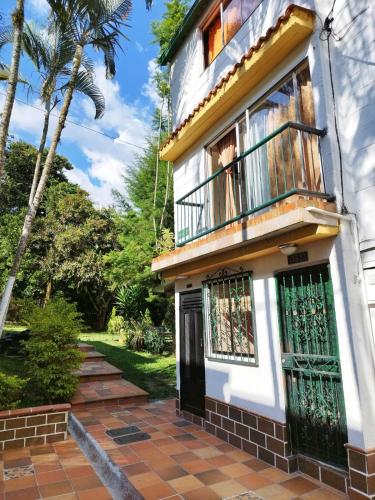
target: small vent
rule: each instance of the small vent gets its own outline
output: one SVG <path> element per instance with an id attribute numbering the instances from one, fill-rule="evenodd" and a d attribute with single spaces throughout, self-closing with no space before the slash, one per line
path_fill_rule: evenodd
<path id="1" fill-rule="evenodd" d="M 202 307 L 202 297 L 201 290 L 183 294 L 181 294 L 180 302 L 181 308 L 182 310 L 201 309 Z"/>

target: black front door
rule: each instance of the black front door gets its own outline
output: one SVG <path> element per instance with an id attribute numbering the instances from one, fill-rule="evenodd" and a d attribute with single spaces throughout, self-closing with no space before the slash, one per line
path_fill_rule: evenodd
<path id="1" fill-rule="evenodd" d="M 191 292 L 180 295 L 180 388 L 181 408 L 185 410 L 200 416 L 204 416 L 205 410 L 205 403 L 204 399 L 205 393 L 204 343 L 203 336 L 202 297 L 201 290 L 196 290 Z"/>

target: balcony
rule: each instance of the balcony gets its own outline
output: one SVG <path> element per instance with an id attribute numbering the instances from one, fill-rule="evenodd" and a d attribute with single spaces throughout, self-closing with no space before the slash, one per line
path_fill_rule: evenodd
<path id="1" fill-rule="evenodd" d="M 318 241 L 335 237 L 339 231 L 339 223 L 336 217 L 329 216 L 329 212 L 336 213 L 336 206 L 331 195 L 325 192 L 323 173 L 320 157 L 319 141 L 326 131 L 293 122 L 287 122 L 269 135 L 212 175 L 176 202 L 176 249 L 152 259 L 152 271 L 161 273 L 166 282 L 213 271 L 223 267 L 234 266 L 278 252 L 281 244 L 294 243 L 302 247 Z"/>
<path id="2" fill-rule="evenodd" d="M 323 175 L 320 158 L 319 138 L 325 135 L 325 131 L 294 122 L 287 122 L 225 166 L 216 172 L 176 202 L 175 210 L 176 216 L 176 246 L 180 247 L 186 244 L 224 227 L 231 227 L 238 222 L 255 215 L 263 213 L 273 205 L 294 195 L 309 196 L 328 199 L 333 197 L 325 193 Z"/>

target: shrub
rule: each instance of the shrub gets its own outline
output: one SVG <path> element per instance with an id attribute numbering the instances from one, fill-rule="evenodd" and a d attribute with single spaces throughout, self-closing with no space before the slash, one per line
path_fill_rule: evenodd
<path id="1" fill-rule="evenodd" d="M 77 346 L 78 339 L 82 326 L 80 315 L 77 311 L 75 305 L 67 302 L 64 298 L 60 297 L 50 300 L 45 308 L 33 307 L 27 318 L 27 322 L 32 331 L 30 338 L 25 344 L 27 356 L 26 365 L 30 378 L 30 385 L 35 392 L 36 397 L 45 403 L 68 402 L 77 388 L 78 378 L 74 373 L 79 367 L 83 357 Z"/>
<path id="2" fill-rule="evenodd" d="M 156 354 L 162 354 L 165 349 L 165 344 L 164 337 L 160 333 L 155 327 L 151 327 L 146 330 L 144 339 L 145 349 L 151 353 Z"/>
<path id="3" fill-rule="evenodd" d="M 144 308 L 145 290 L 138 284 L 134 284 L 132 285 L 125 285 L 120 288 L 117 293 L 116 298 L 116 305 L 118 309 L 123 316 L 128 319 L 136 320 L 138 316 L 143 314 Z"/>
<path id="4" fill-rule="evenodd" d="M 118 315 L 115 307 L 113 307 L 111 314 L 111 316 L 108 323 L 108 333 L 114 336 L 120 337 L 123 333 L 126 327 L 125 321 L 123 317 Z"/>
<path id="5" fill-rule="evenodd" d="M 145 332 L 142 322 L 131 320 L 129 323 L 129 333 L 128 337 L 127 342 L 128 347 L 134 350 L 140 351 L 144 348 L 144 344 Z"/>
<path id="6" fill-rule="evenodd" d="M 7 321 L 11 322 L 20 323 L 23 319 L 28 313 L 30 311 L 34 304 L 31 299 L 25 298 L 19 298 L 13 297 L 10 303 L 9 308 L 7 315 Z"/>
<path id="7" fill-rule="evenodd" d="M 12 409 L 16 407 L 20 404 L 23 395 L 23 391 L 28 381 L 15 375 L 7 375 L 4 373 L 0 372 L 0 410 L 8 409 Z"/>

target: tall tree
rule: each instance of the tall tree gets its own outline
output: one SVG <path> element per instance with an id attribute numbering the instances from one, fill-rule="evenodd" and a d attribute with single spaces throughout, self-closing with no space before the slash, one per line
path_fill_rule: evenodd
<path id="1" fill-rule="evenodd" d="M 79 71 L 87 48 L 91 46 L 102 52 L 106 69 L 106 74 L 109 79 L 115 75 L 115 61 L 116 51 L 119 46 L 119 39 L 123 34 L 121 30 L 126 26 L 125 22 L 129 15 L 131 7 L 131 0 L 48 0 L 56 25 L 60 26 L 62 31 L 68 32 L 75 43 L 75 47 L 70 76 L 65 89 L 64 98 L 57 123 L 33 200 L 29 207 L 25 219 L 20 239 L 2 298 L 0 306 L 0 338 L 3 331 L 5 320 L 15 281 L 24 253 L 26 249 L 37 210 L 40 204 L 61 136 L 73 97 L 74 92 L 79 76 Z"/>
<path id="2" fill-rule="evenodd" d="M 22 43 L 22 34 L 24 22 L 24 0 L 16 0 L 16 7 L 12 15 L 12 20 L 14 29 L 12 57 L 11 64 L 7 80 L 8 81 L 5 101 L 0 123 L 0 183 L 3 175 L 5 159 L 5 151 L 11 115 L 14 103 L 16 93 L 16 89 L 18 81 L 19 67 Z"/>
<path id="3" fill-rule="evenodd" d="M 41 80 L 40 97 L 45 109 L 43 126 L 35 165 L 33 178 L 29 196 L 29 205 L 33 200 L 39 179 L 43 153 L 45 148 L 49 127 L 51 114 L 64 92 L 71 72 L 70 64 L 75 50 L 75 40 L 70 36 L 70 32 L 65 30 L 51 18 L 47 26 L 39 26 L 33 23 L 25 23 L 22 36 L 22 48 L 31 60 L 38 72 Z M 99 118 L 104 114 L 105 104 L 103 95 L 93 81 L 93 62 L 88 57 L 83 57 L 82 62 L 83 69 L 79 71 L 75 90 L 81 92 L 90 98 L 95 106 L 96 110 L 95 118 Z M 12 28 L 6 26 L 0 30 L 0 48 L 13 41 L 14 36 Z"/>
<path id="4" fill-rule="evenodd" d="M 152 32 L 154 36 L 154 43 L 159 44 L 159 54 L 157 60 L 160 60 L 160 56 L 167 48 L 170 42 L 178 30 L 184 19 L 190 4 L 189 0 L 167 0 L 164 4 L 166 9 L 160 21 L 154 21 L 151 26 Z M 170 92 L 170 66 L 164 67 L 159 66 L 154 78 L 154 82 L 160 99 L 160 106 L 157 111 L 159 114 L 159 122 L 157 140 L 159 150 L 163 136 L 170 133 L 172 120 Z M 169 198 L 171 194 L 172 174 L 171 162 L 167 162 L 167 167 L 165 193 L 163 207 L 159 221 L 159 232 L 164 228 L 166 213 Z M 155 171 L 154 208 L 156 208 L 156 195 L 159 173 L 159 154 L 156 158 Z M 155 215 L 154 216 L 154 230 L 157 246 L 158 242 Z M 163 126 L 163 115 L 166 115 L 166 119 L 167 127 Z"/>

